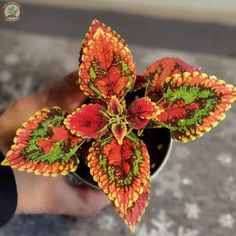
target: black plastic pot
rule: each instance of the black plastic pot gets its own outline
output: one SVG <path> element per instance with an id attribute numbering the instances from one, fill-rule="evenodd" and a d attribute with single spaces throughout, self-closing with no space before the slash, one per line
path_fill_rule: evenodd
<path id="1" fill-rule="evenodd" d="M 140 137 L 146 144 L 149 152 L 150 158 L 150 169 L 152 177 L 156 176 L 162 168 L 166 162 L 170 154 L 172 145 L 171 135 L 169 130 L 165 128 L 161 128 L 157 129 L 146 129 L 144 132 L 142 137 Z M 76 172 L 69 174 L 68 179 L 71 184 L 77 186 L 84 185 L 88 185 L 95 189 L 102 190 L 98 186 L 96 182 L 93 181 L 93 177 L 90 174 L 90 172 L 86 162 L 86 157 L 88 153 L 88 150 L 91 145 L 91 142 L 86 142 L 88 143 L 83 144 L 82 151 L 79 152 L 78 155 L 80 162 L 76 171 Z"/>

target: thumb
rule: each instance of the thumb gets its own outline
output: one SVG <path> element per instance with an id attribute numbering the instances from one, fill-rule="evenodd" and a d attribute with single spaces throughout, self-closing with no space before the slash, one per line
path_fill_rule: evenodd
<path id="1" fill-rule="evenodd" d="M 4 112 L 0 117 L 0 148 L 2 152 L 6 151 L 12 143 L 12 140 L 15 135 L 16 130 L 20 127 L 23 122 L 27 120 L 36 112 L 40 110 L 44 107 L 48 107 L 57 106 L 61 107 L 64 111 L 71 112 L 79 106 L 86 100 L 85 96 L 78 86 L 75 85 L 75 82 L 78 78 L 77 72 L 73 72 L 65 77 L 62 81 L 56 82 L 48 88 L 45 89 L 40 92 L 29 95 L 18 100 L 12 104 L 8 106 Z"/>
<path id="2" fill-rule="evenodd" d="M 48 93 L 48 98 L 46 102 L 47 107 L 58 106 L 67 112 L 71 112 L 83 104 L 86 99 L 86 97 L 79 87 L 75 83 L 77 79 L 78 81 L 78 73 L 79 72 L 75 71 L 66 76 L 63 80 L 58 83 L 59 82 L 57 82 L 50 87 Z"/>

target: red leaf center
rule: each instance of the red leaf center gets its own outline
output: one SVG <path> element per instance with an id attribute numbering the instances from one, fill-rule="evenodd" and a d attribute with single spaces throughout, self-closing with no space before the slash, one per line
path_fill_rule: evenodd
<path id="1" fill-rule="evenodd" d="M 107 146 L 105 150 L 105 155 L 107 156 L 108 160 L 108 164 L 117 167 L 121 167 L 119 168 L 118 169 L 118 173 L 116 173 L 120 176 L 125 175 L 124 177 L 128 174 L 132 166 L 129 160 L 131 157 L 132 159 L 133 150 L 132 146 L 129 140 L 125 139 L 122 145 L 120 145 L 114 140 L 108 145 Z"/>

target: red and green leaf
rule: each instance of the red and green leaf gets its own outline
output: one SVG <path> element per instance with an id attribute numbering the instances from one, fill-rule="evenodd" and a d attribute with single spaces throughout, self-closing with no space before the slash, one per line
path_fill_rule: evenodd
<path id="1" fill-rule="evenodd" d="M 107 117 L 104 115 L 105 111 L 105 107 L 99 104 L 87 104 L 89 105 L 84 105 L 80 108 L 79 108 L 71 114 L 67 116 L 67 117 L 64 122 L 65 126 L 69 129 L 72 134 L 76 134 L 78 137 L 89 138 L 97 138 L 103 135 L 105 130 L 102 129 L 107 125 L 109 121 Z"/>
<path id="2" fill-rule="evenodd" d="M 225 113 L 231 106 L 231 105 L 236 98 L 236 89 L 232 85 L 228 84 L 221 80 L 216 79 L 216 77 L 197 72 L 191 73 L 186 72 L 181 75 L 175 75 L 167 79 L 162 83 L 161 88 L 163 95 L 163 99 L 157 104 L 161 112 L 156 118 L 157 123 L 160 123 L 171 130 L 172 136 L 175 140 L 179 140 L 185 142 L 189 140 L 194 140 L 196 137 L 201 136 L 219 123 L 225 117 Z"/>
<path id="3" fill-rule="evenodd" d="M 147 184 L 144 191 L 143 192 L 138 198 L 127 211 L 126 213 L 120 213 L 116 207 L 116 210 L 124 220 L 129 227 L 131 231 L 134 231 L 136 226 L 140 221 L 145 211 L 145 209 L 148 205 L 150 196 L 150 184 Z"/>
<path id="4" fill-rule="evenodd" d="M 149 193 L 149 189 L 150 175 L 150 164 L 149 155 L 145 144 L 136 138 L 132 138 L 124 137 L 123 142 L 120 146 L 114 138 L 109 138 L 100 142 L 94 142 L 89 151 L 89 154 L 87 158 L 90 169 L 90 172 L 95 180 L 108 196 L 115 206 L 120 215 L 129 222 L 126 218 L 131 218 L 130 213 L 134 207 L 136 202 L 142 211 L 136 210 L 136 215 L 132 215 L 131 223 L 134 222 L 138 222 L 138 220 L 142 214 L 147 204 L 142 204 L 137 202 L 143 198 L 142 195 L 145 191 Z"/>
<path id="5" fill-rule="evenodd" d="M 118 99 L 114 96 L 112 96 L 109 102 L 108 107 L 108 113 L 112 116 L 121 115 L 123 111 L 123 108 Z"/>
<path id="6" fill-rule="evenodd" d="M 76 170 L 78 163 L 75 153 L 83 139 L 72 136 L 63 124 L 65 116 L 59 107 L 54 107 L 51 109 L 44 109 L 38 112 L 33 116 L 18 129 L 11 150 L 7 153 L 6 158 L 3 163 L 23 171 L 32 172 L 39 174 L 54 176 L 60 174 L 65 175 Z"/>
<path id="7" fill-rule="evenodd" d="M 157 106 L 147 97 L 142 97 L 144 98 L 139 98 L 135 100 L 135 101 L 131 103 L 128 109 L 128 115 L 127 119 L 132 129 L 140 129 L 145 127 L 150 119 L 158 114 L 159 111 Z"/>
<path id="8" fill-rule="evenodd" d="M 117 141 L 119 145 L 122 145 L 123 141 L 124 138 L 127 133 L 127 128 L 126 124 L 121 123 L 119 124 L 113 124 L 111 128 L 113 134 Z"/>
<path id="9" fill-rule="evenodd" d="M 127 46 L 125 42 L 121 37 L 121 36 L 114 31 L 108 26 L 95 19 L 94 21 L 93 19 L 91 26 L 90 26 L 88 31 L 85 36 L 84 40 L 83 40 L 81 48 L 80 57 L 79 61 L 81 62 L 81 58 L 83 53 L 83 49 L 88 46 L 88 42 L 93 38 L 93 36 L 98 28 L 99 28 L 103 29 L 104 32 L 110 32 L 114 37 L 118 38 L 120 42 Z"/>
<path id="10" fill-rule="evenodd" d="M 82 50 L 81 63 L 79 69 L 79 83 L 81 88 L 88 97 L 103 98 L 107 100 L 112 96 L 117 96 L 117 98 L 123 97 L 133 86 L 136 75 L 136 71 L 134 62 L 130 51 L 127 46 L 118 34 L 114 33 L 110 28 L 96 21 L 85 39 Z"/>
<path id="11" fill-rule="evenodd" d="M 133 116 L 133 117 L 128 119 L 130 127 L 133 129 L 135 129 L 139 130 L 143 128 L 149 123 L 149 119 L 145 119 L 141 118 L 138 116 Z"/>
<path id="12" fill-rule="evenodd" d="M 160 88 L 161 88 L 161 84 L 164 82 L 167 77 L 172 76 L 175 74 L 181 74 L 185 72 L 189 72 L 200 71 L 200 67 L 196 67 L 192 66 L 177 58 L 168 58 L 168 57 L 159 60 L 150 65 L 145 71 L 144 76 L 147 79 L 148 83 L 146 90 L 146 95 L 150 97 L 152 100 L 156 101 L 160 99 L 162 95 Z"/>

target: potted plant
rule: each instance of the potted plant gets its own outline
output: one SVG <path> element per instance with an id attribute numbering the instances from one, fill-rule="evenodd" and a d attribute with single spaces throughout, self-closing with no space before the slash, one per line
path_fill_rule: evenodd
<path id="1" fill-rule="evenodd" d="M 138 76 L 131 53 L 127 45 L 120 35 L 104 24 L 94 20 L 82 44 L 79 61 L 78 77 L 75 86 L 79 86 L 89 98 L 88 102 L 70 114 L 66 114 L 60 107 L 45 108 L 35 114 L 18 129 L 11 148 L 2 164 L 11 166 L 20 170 L 48 176 L 66 175 L 76 171 L 78 164 L 83 156 L 94 181 L 107 195 L 114 205 L 117 212 L 124 220 L 132 231 L 140 220 L 148 204 L 150 191 L 150 156 L 147 148 L 154 140 L 159 129 L 168 129 L 173 140 L 185 142 L 196 139 L 217 125 L 236 98 L 236 88 L 215 77 L 201 72 L 199 67 L 193 67 L 177 58 L 164 58 L 155 62 L 146 69 L 143 76 Z M 156 158 L 152 154 L 153 150 L 149 147 L 152 159 Z"/>

